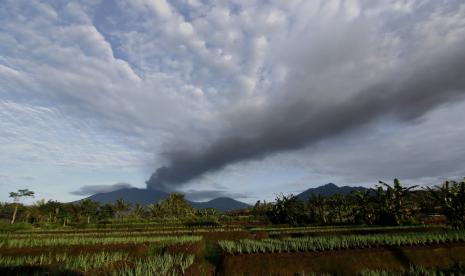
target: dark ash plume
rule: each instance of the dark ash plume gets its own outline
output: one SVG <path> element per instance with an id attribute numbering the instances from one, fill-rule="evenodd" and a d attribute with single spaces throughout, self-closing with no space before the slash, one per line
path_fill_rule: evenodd
<path id="1" fill-rule="evenodd" d="M 290 93 L 286 103 L 276 101 L 259 111 L 252 111 L 243 115 L 243 121 L 253 122 L 233 130 L 236 135 L 223 137 L 205 148 L 193 150 L 169 152 L 165 154 L 169 162 L 167 166 L 159 168 L 146 183 L 148 188 L 172 190 L 184 183 L 210 172 L 217 171 L 230 164 L 248 160 L 259 159 L 278 152 L 301 149 L 326 138 L 333 137 L 368 124 L 383 117 L 395 118 L 402 121 L 414 120 L 440 105 L 461 99 L 465 94 L 465 51 L 460 47 L 447 47 L 438 54 L 408 61 L 396 74 L 373 86 L 366 88 L 347 100 L 320 105 L 313 103 L 306 98 L 304 93 Z"/>

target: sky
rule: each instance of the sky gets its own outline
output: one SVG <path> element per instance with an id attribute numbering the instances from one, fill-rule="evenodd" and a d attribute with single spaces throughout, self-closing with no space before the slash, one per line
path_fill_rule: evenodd
<path id="1" fill-rule="evenodd" d="M 208 1 L 204 0 L 92 0 L 72 1 L 0 0 L 0 201 L 9 201 L 8 193 L 25 187 L 36 192 L 35 199 L 76 200 L 94 193 L 132 187 L 184 192 L 189 199 L 201 201 L 225 195 L 251 204 L 260 199 L 271 200 L 279 193 L 295 193 L 330 182 L 340 185 L 373 187 L 379 180 L 388 182 L 397 177 L 406 185 L 436 185 L 447 179 L 459 179 L 465 177 L 465 122 L 465 3 L 460 0 L 297 0 L 275 1 L 241 0 Z"/>

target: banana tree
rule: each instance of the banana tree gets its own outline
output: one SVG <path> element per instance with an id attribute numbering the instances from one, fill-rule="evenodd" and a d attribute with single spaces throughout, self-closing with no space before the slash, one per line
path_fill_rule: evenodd
<path id="1" fill-rule="evenodd" d="M 409 216 L 408 213 L 412 211 L 409 205 L 408 198 L 410 194 L 412 189 L 415 189 L 418 185 L 408 187 L 402 186 L 398 179 L 394 179 L 394 185 L 392 186 L 384 182 L 380 181 L 378 182 L 387 188 L 385 192 L 382 187 L 378 187 L 377 191 L 377 195 L 381 214 L 380 220 L 385 223 L 390 224 L 400 225 L 408 221 Z"/>
<path id="2" fill-rule="evenodd" d="M 451 225 L 455 228 L 465 228 L 465 179 L 461 182 L 453 181 L 447 181 L 441 186 L 436 186 L 433 190 L 432 188 L 428 188 L 431 196 L 436 203 L 440 206 L 443 213 L 448 220 Z"/>

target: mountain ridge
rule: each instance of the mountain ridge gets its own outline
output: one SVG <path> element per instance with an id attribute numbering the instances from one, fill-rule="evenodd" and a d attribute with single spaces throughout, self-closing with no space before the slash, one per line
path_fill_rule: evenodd
<path id="1" fill-rule="evenodd" d="M 133 204 L 138 203 L 144 206 L 152 203 L 156 203 L 168 197 L 169 193 L 160 190 L 133 188 L 126 188 L 108 192 L 95 194 L 82 199 L 80 200 L 88 199 L 102 203 L 100 204 L 114 203 L 117 199 L 122 198 L 126 201 Z M 222 212 L 229 211 L 251 207 L 251 205 L 234 199 L 229 197 L 218 197 L 208 201 L 200 202 L 186 200 L 194 209 L 201 209 L 212 208 Z M 314 188 L 310 188 L 302 192 L 296 196 L 299 200 L 306 201 L 312 194 L 324 196 L 331 196 L 336 194 L 347 195 L 357 190 L 363 191 L 368 190 L 368 188 L 351 186 L 340 186 L 340 187 L 333 183 L 329 183 Z"/>
<path id="2" fill-rule="evenodd" d="M 337 194 L 344 195 L 348 195 L 352 193 L 354 191 L 365 191 L 369 189 L 364 187 L 358 186 L 337 186 L 337 185 L 333 183 L 329 183 L 324 185 L 313 188 L 310 188 L 302 192 L 296 196 L 299 200 L 305 201 L 309 199 L 309 198 L 312 194 L 316 195 L 327 196 L 332 196 Z"/>
<path id="3" fill-rule="evenodd" d="M 158 202 L 168 197 L 170 195 L 164 191 L 148 189 L 130 188 L 123 189 L 117 190 L 111 192 L 94 194 L 80 200 L 90 199 L 90 200 L 99 202 L 102 204 L 113 203 L 120 198 L 124 199 L 124 200 L 133 204 L 139 203 L 144 206 Z M 214 208 L 215 209 L 222 212 L 235 210 L 250 207 L 250 205 L 240 201 L 227 197 L 220 197 L 208 201 L 198 202 L 187 200 L 187 201 L 193 208 L 198 209 Z"/>

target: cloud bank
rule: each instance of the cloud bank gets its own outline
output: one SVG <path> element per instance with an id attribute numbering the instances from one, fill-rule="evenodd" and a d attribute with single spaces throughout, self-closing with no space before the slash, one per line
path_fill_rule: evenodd
<path id="1" fill-rule="evenodd" d="M 123 189 L 133 188 L 133 186 L 127 183 L 116 183 L 112 185 L 86 185 L 79 188 L 81 189 L 71 192 L 71 194 L 79 196 L 88 196 L 101 193 L 106 193 L 118 190 Z"/>

